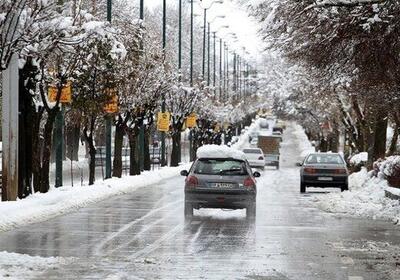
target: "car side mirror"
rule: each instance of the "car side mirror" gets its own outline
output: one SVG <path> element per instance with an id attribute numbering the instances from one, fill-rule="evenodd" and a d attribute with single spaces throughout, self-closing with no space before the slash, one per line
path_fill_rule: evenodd
<path id="1" fill-rule="evenodd" d="M 295 164 L 297 165 L 295 166 L 301 167 L 303 164 L 299 162 Z"/>
<path id="2" fill-rule="evenodd" d="M 261 174 L 257 171 L 256 170 L 253 174 L 254 178 L 255 176 L 256 178 L 261 176 Z"/>
<path id="3" fill-rule="evenodd" d="M 187 170 L 182 170 L 180 173 L 181 176 L 185 176 L 185 177 L 189 175 L 187 174 L 189 174 Z"/>

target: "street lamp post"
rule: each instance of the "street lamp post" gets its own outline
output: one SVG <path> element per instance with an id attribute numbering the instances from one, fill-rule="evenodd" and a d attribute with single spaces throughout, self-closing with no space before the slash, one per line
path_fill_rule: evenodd
<path id="1" fill-rule="evenodd" d="M 219 92 L 220 100 L 222 100 L 222 84 L 221 80 L 222 78 L 222 49 L 223 45 L 222 42 L 222 38 L 220 38 L 219 41 Z"/>
<path id="2" fill-rule="evenodd" d="M 204 15 L 203 24 L 203 51 L 202 58 L 203 56 L 202 65 L 202 78 L 204 81 L 205 75 L 205 67 L 206 49 L 206 38 L 207 18 L 207 10 L 211 8 L 213 4 L 217 3 L 222 4 L 223 2 L 223 0 L 210 0 L 208 6 L 204 6 L 208 4 L 204 4 L 205 1 L 200 0 L 201 4 L 201 8 L 202 8 L 204 12 L 203 17 Z M 208 86 L 209 84 L 209 77 L 208 79 Z"/>
<path id="3" fill-rule="evenodd" d="M 215 96 L 216 91 L 215 87 L 216 77 L 216 32 L 213 32 L 213 80 L 214 96 Z"/>
<path id="4" fill-rule="evenodd" d="M 210 24 L 208 21 L 207 26 L 207 58 L 207 86 L 210 86 Z"/>
<path id="5" fill-rule="evenodd" d="M 105 120 L 106 132 L 105 130 L 106 138 L 106 167 L 105 178 L 111 178 L 111 168 L 112 170 L 111 163 L 111 152 L 112 132 L 112 118 L 110 115 L 106 115 Z M 107 21 L 111 23 L 112 17 L 112 0 L 107 0 Z"/>
<path id="6" fill-rule="evenodd" d="M 140 124 L 138 139 L 138 146 L 139 162 L 139 166 L 141 171 L 145 170 L 144 169 L 145 153 L 145 130 L 144 121 L 143 118 Z M 140 9 L 139 7 L 140 13 L 140 20 L 143 21 L 144 19 L 144 0 L 140 0 Z M 143 42 L 141 39 L 140 46 L 140 50 L 143 51 Z"/>
<path id="7" fill-rule="evenodd" d="M 193 1 L 195 0 L 191 0 L 190 3 L 191 15 L 190 34 L 190 85 L 192 88 L 193 84 L 193 38 L 194 20 L 194 12 Z"/>
<path id="8" fill-rule="evenodd" d="M 163 11 L 162 30 L 162 47 L 165 57 L 166 41 L 166 0 L 163 0 Z M 165 152 L 166 150 L 165 143 L 165 139 L 166 137 L 165 132 L 161 132 L 161 166 L 165 166 L 166 164 Z M 166 108 L 165 99 L 165 93 L 163 90 L 162 95 L 162 102 L 161 109 L 162 113 L 164 113 Z"/>

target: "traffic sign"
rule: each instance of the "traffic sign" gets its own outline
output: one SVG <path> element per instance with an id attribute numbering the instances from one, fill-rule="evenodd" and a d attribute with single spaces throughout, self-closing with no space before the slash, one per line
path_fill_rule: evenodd
<path id="1" fill-rule="evenodd" d="M 158 113 L 157 122 L 157 127 L 158 131 L 167 132 L 169 131 L 170 121 L 170 113 L 168 112 L 160 112 Z"/>
<path id="2" fill-rule="evenodd" d="M 67 82 L 67 84 L 61 89 L 60 102 L 61 103 L 71 103 L 72 99 L 72 91 L 71 82 Z M 50 85 L 48 88 L 48 97 L 50 102 L 56 102 L 57 100 L 58 91 L 58 87 L 53 85 Z"/>
<path id="3" fill-rule="evenodd" d="M 186 119 L 186 126 L 187 128 L 191 128 L 196 127 L 197 123 L 196 124 L 197 118 L 197 117 L 195 113 L 193 113 L 189 115 Z"/>

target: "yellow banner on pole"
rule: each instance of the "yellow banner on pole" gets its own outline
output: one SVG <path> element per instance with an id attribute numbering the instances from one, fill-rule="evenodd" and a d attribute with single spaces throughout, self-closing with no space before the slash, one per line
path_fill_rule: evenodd
<path id="1" fill-rule="evenodd" d="M 109 102 L 105 104 L 104 109 L 105 112 L 111 114 L 117 113 L 119 111 L 118 104 L 118 97 L 116 94 L 112 96 L 110 101 Z"/>
<path id="2" fill-rule="evenodd" d="M 72 99 L 72 89 L 71 82 L 67 82 L 67 84 L 62 88 L 60 98 L 60 103 L 71 103 Z M 58 87 L 53 85 L 50 85 L 48 88 L 48 97 L 50 102 L 55 102 L 57 101 Z"/>
<path id="3" fill-rule="evenodd" d="M 186 126 L 187 128 L 191 128 L 196 127 L 197 123 L 196 124 L 197 120 L 197 117 L 195 113 L 193 113 L 189 115 L 186 119 Z"/>
<path id="4" fill-rule="evenodd" d="M 157 118 L 157 129 L 158 131 L 167 132 L 169 131 L 170 121 L 170 113 L 168 112 L 159 112 Z"/>

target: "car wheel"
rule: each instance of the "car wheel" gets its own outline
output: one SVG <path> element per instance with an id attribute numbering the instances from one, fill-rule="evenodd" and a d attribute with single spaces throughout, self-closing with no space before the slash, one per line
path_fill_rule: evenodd
<path id="1" fill-rule="evenodd" d="M 249 219 L 255 219 L 256 213 L 256 204 L 255 202 L 246 207 L 246 217 Z"/>
<path id="2" fill-rule="evenodd" d="M 191 203 L 185 202 L 184 212 L 184 216 L 187 217 L 192 217 L 193 215 L 193 207 Z"/>
<path id="3" fill-rule="evenodd" d="M 306 191 L 306 185 L 302 182 L 301 181 L 300 188 L 300 193 L 305 193 Z"/>
<path id="4" fill-rule="evenodd" d="M 348 184 L 346 183 L 345 185 L 341 187 L 341 192 L 349 190 L 348 189 Z"/>
<path id="5" fill-rule="evenodd" d="M 279 163 L 276 167 L 277 170 L 279 170 Z"/>

